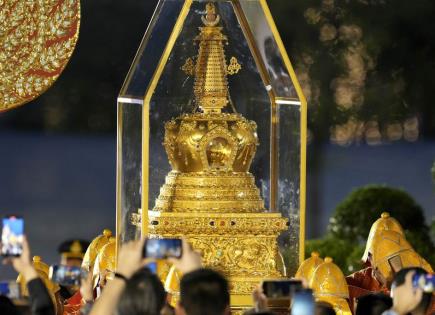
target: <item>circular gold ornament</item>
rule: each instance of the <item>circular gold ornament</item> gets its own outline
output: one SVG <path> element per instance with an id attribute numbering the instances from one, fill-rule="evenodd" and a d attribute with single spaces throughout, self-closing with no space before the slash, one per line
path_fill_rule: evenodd
<path id="1" fill-rule="evenodd" d="M 38 0 L 34 1 L 12 0 L 0 0 L 0 112 L 11 109 L 24 104 L 36 98 L 48 89 L 60 75 L 71 57 L 77 41 L 80 22 L 80 0 Z"/>

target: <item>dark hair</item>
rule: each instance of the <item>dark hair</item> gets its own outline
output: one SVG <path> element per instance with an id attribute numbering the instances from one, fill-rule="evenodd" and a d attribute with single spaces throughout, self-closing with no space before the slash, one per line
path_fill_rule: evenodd
<path id="1" fill-rule="evenodd" d="M 160 279 L 147 268 L 143 268 L 136 272 L 127 282 L 126 286 L 121 295 L 117 308 L 116 314 L 121 315 L 159 315 L 161 310 L 165 304 L 166 300 L 166 293 Z"/>
<path id="2" fill-rule="evenodd" d="M 222 275 L 217 272 L 210 269 L 199 269 L 185 275 L 181 280 L 180 285 L 180 304 L 184 309 L 187 315 L 222 315 L 225 311 L 229 304 L 229 299 L 228 282 Z"/>
<path id="3" fill-rule="evenodd" d="M 421 267 L 408 267 L 402 269 L 395 274 L 392 284 L 392 288 L 395 287 L 405 284 L 406 276 L 409 272 L 414 271 L 416 275 L 425 275 L 429 273 Z M 421 310 L 425 313 L 426 313 L 430 306 L 432 301 L 432 293 L 423 293 L 422 299 L 418 306 L 414 309 L 417 310 Z"/>
<path id="4" fill-rule="evenodd" d="M 388 296 L 384 294 L 380 293 L 375 293 L 371 294 L 368 294 L 358 298 L 358 302 L 355 315 L 379 315 L 392 307 L 393 303 L 392 299 Z"/>
<path id="5" fill-rule="evenodd" d="M 315 304 L 315 315 L 336 315 L 336 313 L 333 307 L 330 303 L 323 301 L 317 301 Z"/>
<path id="6" fill-rule="evenodd" d="M 0 295 L 0 314 L 5 315 L 19 315 L 20 313 L 18 309 L 7 296 Z"/>

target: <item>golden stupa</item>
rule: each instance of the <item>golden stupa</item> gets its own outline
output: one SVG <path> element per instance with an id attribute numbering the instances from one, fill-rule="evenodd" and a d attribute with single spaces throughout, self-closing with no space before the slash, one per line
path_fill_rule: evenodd
<path id="1" fill-rule="evenodd" d="M 249 172 L 251 164 L 259 144 L 256 129 L 256 123 L 245 118 L 236 112 L 229 96 L 227 76 L 238 73 L 242 68 L 234 56 L 227 65 L 224 47 L 228 39 L 223 33 L 223 28 L 219 26 L 220 17 L 216 12 L 215 5 L 209 2 L 206 6 L 206 15 L 202 17 L 203 26 L 194 41 L 200 46 L 195 60 L 189 58 L 181 69 L 194 77 L 194 90 L 196 109 L 191 113 L 185 113 L 165 123 L 164 146 L 172 169 L 168 175 L 152 210 L 148 211 L 149 222 L 148 231 L 149 237 L 176 237 L 185 236 L 195 249 L 201 251 L 205 266 L 217 269 L 229 278 L 232 301 L 232 305 L 250 305 L 252 290 L 263 279 L 281 277 L 277 239 L 280 232 L 287 229 L 288 222 L 278 213 L 268 213 L 255 182 L 254 176 Z M 140 226 L 139 216 L 134 217 L 133 222 Z"/>

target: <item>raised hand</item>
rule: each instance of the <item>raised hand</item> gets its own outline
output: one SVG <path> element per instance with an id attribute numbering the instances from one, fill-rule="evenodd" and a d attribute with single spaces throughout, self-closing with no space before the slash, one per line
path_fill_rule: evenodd
<path id="1" fill-rule="evenodd" d="M 202 260 L 201 256 L 199 252 L 195 251 L 187 241 L 184 237 L 182 240 L 182 248 L 183 250 L 182 257 L 178 259 L 176 258 L 169 258 L 168 261 L 172 263 L 181 273 L 185 274 L 189 272 L 193 271 L 202 267 Z"/>

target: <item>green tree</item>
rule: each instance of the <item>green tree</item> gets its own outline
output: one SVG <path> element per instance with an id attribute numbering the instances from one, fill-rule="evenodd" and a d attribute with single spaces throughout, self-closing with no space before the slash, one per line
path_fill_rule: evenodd
<path id="1" fill-rule="evenodd" d="M 330 221 L 329 229 L 335 237 L 354 240 L 359 243 L 364 242 L 367 238 L 372 224 L 380 217 L 381 213 L 385 211 L 389 212 L 391 216 L 398 220 L 404 229 L 417 235 L 421 235 L 423 239 L 429 239 L 429 228 L 425 222 L 423 210 L 410 195 L 403 190 L 391 188 L 383 185 L 369 185 L 357 189 L 352 192 L 336 207 L 335 212 Z"/>

